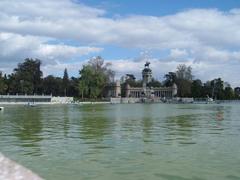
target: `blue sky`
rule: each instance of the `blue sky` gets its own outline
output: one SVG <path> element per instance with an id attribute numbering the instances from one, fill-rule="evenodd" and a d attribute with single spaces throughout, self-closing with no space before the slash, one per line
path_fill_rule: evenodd
<path id="1" fill-rule="evenodd" d="M 25 0 L 18 1 L 14 0 L 0 0 L 0 70 L 6 73 L 11 73 L 13 68 L 25 58 L 38 58 L 42 60 L 42 68 L 45 77 L 50 74 L 62 76 L 64 68 L 68 69 L 70 75 L 78 76 L 78 70 L 92 57 L 100 55 L 108 62 L 112 62 L 112 67 L 117 73 L 116 79 L 127 73 L 134 73 L 139 79 L 141 70 L 145 61 L 150 60 L 155 79 L 163 80 L 164 74 L 170 71 L 175 71 L 177 66 L 183 63 L 192 67 L 194 76 L 204 81 L 220 77 L 234 86 L 240 86 L 238 71 L 240 67 L 240 1 L 234 0 L 145 0 L 98 1 L 94 0 L 43 0 L 39 1 Z"/>
<path id="2" fill-rule="evenodd" d="M 105 16 L 109 17 L 128 16 L 132 15 L 157 16 L 165 16 L 174 14 L 183 11 L 191 9 L 217 9 L 221 11 L 228 11 L 240 7 L 240 1 L 236 0 L 220 0 L 222 1 L 216 0 L 120 0 L 122 1 L 110 0 L 103 1 L 95 0 L 77 0 L 77 2 L 86 4 L 93 7 L 105 9 L 107 12 Z M 111 59 L 118 58 L 124 58 L 137 57 L 140 52 L 144 51 L 144 49 L 136 49 L 122 48 L 118 46 L 110 45 L 112 46 L 104 46 L 105 50 L 100 54 L 103 56 Z M 151 51 L 151 53 L 156 55 L 163 58 L 166 54 L 165 50 L 160 52 Z"/>
<path id="3" fill-rule="evenodd" d="M 102 8 L 107 9 L 109 15 L 111 16 L 116 14 L 125 15 L 133 14 L 144 15 L 160 16 L 172 14 L 181 11 L 188 9 L 201 8 L 216 8 L 223 11 L 226 11 L 230 9 L 236 8 L 240 6 L 240 1 L 236 0 L 117 0 L 119 1 L 113 0 L 100 1 L 98 0 L 78 0 L 78 2 L 87 4 L 88 5 Z"/>

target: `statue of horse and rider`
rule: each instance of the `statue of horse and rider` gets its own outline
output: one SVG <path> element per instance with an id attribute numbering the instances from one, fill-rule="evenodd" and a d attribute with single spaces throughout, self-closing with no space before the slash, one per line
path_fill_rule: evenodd
<path id="1" fill-rule="evenodd" d="M 149 68 L 150 62 L 147 61 L 145 64 L 145 67 L 148 68 Z"/>

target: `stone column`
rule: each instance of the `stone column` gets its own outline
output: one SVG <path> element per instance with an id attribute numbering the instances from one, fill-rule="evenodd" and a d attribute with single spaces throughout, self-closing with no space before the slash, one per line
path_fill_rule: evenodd
<path id="1" fill-rule="evenodd" d="M 119 97 L 121 94 L 121 86 L 120 81 L 116 81 L 115 92 L 115 97 Z"/>
<path id="2" fill-rule="evenodd" d="M 126 97 L 129 97 L 130 95 L 130 86 L 131 85 L 127 84 L 126 89 Z"/>

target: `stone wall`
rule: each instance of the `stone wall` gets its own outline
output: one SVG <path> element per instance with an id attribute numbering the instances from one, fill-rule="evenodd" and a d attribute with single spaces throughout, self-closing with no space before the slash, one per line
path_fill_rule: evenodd
<path id="1" fill-rule="evenodd" d="M 112 104 L 117 104 L 121 103 L 125 104 L 132 103 L 137 103 L 141 102 L 141 98 L 111 98 L 110 101 Z"/>
<path id="2" fill-rule="evenodd" d="M 73 97 L 52 97 L 51 102 L 51 103 L 60 104 L 68 104 L 73 102 Z"/>

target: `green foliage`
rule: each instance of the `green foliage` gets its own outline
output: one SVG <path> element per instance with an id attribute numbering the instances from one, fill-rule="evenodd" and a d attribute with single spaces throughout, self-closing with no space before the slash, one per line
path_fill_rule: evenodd
<path id="1" fill-rule="evenodd" d="M 2 72 L 0 72 L 0 94 L 5 94 L 7 90 L 8 87 L 6 83 L 6 77 L 3 77 Z"/>
<path id="2" fill-rule="evenodd" d="M 186 66 L 185 64 L 181 64 L 179 65 L 178 65 L 176 73 L 177 79 L 182 79 L 190 81 L 192 81 L 193 77 L 192 73 L 192 69 L 191 66 Z"/>
<path id="3" fill-rule="evenodd" d="M 191 81 L 184 79 L 178 79 L 177 82 L 178 92 L 178 96 L 183 97 L 191 97 Z"/>
<path id="4" fill-rule="evenodd" d="M 79 79 L 75 77 L 71 77 L 69 80 L 68 92 L 68 96 L 78 97 L 79 95 L 79 88 L 78 87 L 79 83 Z"/>
<path id="5" fill-rule="evenodd" d="M 204 85 L 200 86 L 200 84 L 196 85 L 191 85 L 193 86 L 191 87 L 195 86 L 194 90 L 193 88 L 192 91 L 193 97 L 212 97 L 214 99 L 223 100 L 227 100 L 236 99 L 236 95 L 232 88 L 231 88 L 230 84 L 229 84 L 225 82 L 220 78 L 217 78 L 210 81 L 207 81 Z M 198 96 L 195 96 L 193 95 L 197 93 L 198 93 L 198 95 Z M 224 85 L 225 83 L 226 87 L 224 89 Z M 199 96 L 199 95 L 200 94 L 202 95 Z M 193 83 L 194 84 L 194 80 Z"/>
<path id="6" fill-rule="evenodd" d="M 221 78 L 218 78 L 213 80 L 212 79 L 211 84 L 213 88 L 213 93 L 212 97 L 214 97 L 216 99 L 225 99 L 224 94 L 224 81 L 221 80 Z"/>
<path id="7" fill-rule="evenodd" d="M 229 100 L 235 99 L 235 95 L 233 89 L 230 87 L 226 87 L 224 91 L 224 99 Z"/>
<path id="8" fill-rule="evenodd" d="M 132 74 L 126 74 L 126 75 L 121 77 L 121 95 L 122 97 L 126 97 L 126 88 L 128 84 L 131 87 L 142 87 L 143 82 L 141 81 L 143 80 L 136 80 L 136 77 Z"/>
<path id="9" fill-rule="evenodd" d="M 67 97 L 67 91 L 69 87 L 69 79 L 67 70 L 65 67 L 64 74 L 62 84 L 63 89 L 65 97 L 66 95 Z"/>
<path id="10" fill-rule="evenodd" d="M 188 67 L 184 64 L 180 64 L 177 68 L 176 73 L 172 72 L 170 72 L 164 76 L 165 78 L 164 85 L 170 87 L 168 86 L 172 86 L 174 83 L 177 84 L 178 90 L 178 96 L 182 97 L 186 97 L 191 96 L 192 84 L 193 75 L 192 74 L 192 69 L 189 65 Z"/>
<path id="11" fill-rule="evenodd" d="M 30 59 L 24 59 L 26 60 L 22 63 L 18 64 L 18 67 L 14 69 L 14 73 L 10 76 L 13 76 L 10 78 L 12 82 L 11 82 L 13 86 L 11 87 L 12 89 L 15 93 L 28 94 L 32 94 L 41 92 L 41 84 L 42 72 L 40 69 L 41 62 L 37 58 L 36 60 Z"/>
<path id="12" fill-rule="evenodd" d="M 240 87 L 236 87 L 235 89 L 234 87 L 234 95 L 235 97 L 233 98 L 238 99 L 240 99 Z"/>
<path id="13" fill-rule="evenodd" d="M 221 78 L 217 78 L 207 82 L 203 84 L 200 79 L 193 80 L 192 69 L 190 66 L 187 66 L 183 64 L 180 64 L 177 68 L 176 73 L 172 72 L 170 72 L 164 76 L 165 78 L 164 85 L 167 86 L 172 86 L 174 82 L 175 83 L 177 84 L 178 90 L 178 96 L 183 97 L 187 97 L 202 98 L 211 97 L 214 99 L 224 100 L 223 99 L 229 100 L 238 98 L 239 96 L 236 95 L 236 91 L 235 90 L 234 92 L 229 83 L 224 82 Z M 223 87 L 226 86 L 225 88 Z"/>
<path id="14" fill-rule="evenodd" d="M 192 97 L 196 98 L 200 98 L 203 97 L 203 86 L 201 80 L 197 79 L 198 80 L 194 80 L 192 83 L 191 87 Z"/>
<path id="15" fill-rule="evenodd" d="M 67 69 L 64 70 L 64 74 L 63 78 L 57 77 L 50 75 L 42 79 L 42 72 L 40 68 L 41 64 L 41 61 L 37 59 L 36 60 L 30 59 L 25 59 L 23 63 L 19 63 L 17 68 L 15 68 L 13 73 L 7 76 L 2 77 L 2 73 L 0 76 L 0 93 L 3 94 L 44 94 L 56 96 L 61 96 L 65 95 L 72 96 L 78 96 L 78 78 L 73 78 L 69 79 Z"/>
<path id="16" fill-rule="evenodd" d="M 168 87 L 169 87 L 173 85 L 175 83 L 177 83 L 177 76 L 175 72 L 170 72 L 163 77 L 165 78 L 164 85 Z"/>
<path id="17" fill-rule="evenodd" d="M 176 83 L 178 87 L 178 95 L 181 97 L 190 97 L 191 95 L 191 87 L 193 75 L 192 74 L 192 69 L 189 65 L 188 67 L 184 64 L 179 64 L 177 68 L 176 74 L 177 80 L 176 78 Z"/>
<path id="18" fill-rule="evenodd" d="M 96 98 L 101 97 L 105 86 L 113 80 L 115 74 L 110 68 L 110 63 L 104 64 L 104 60 L 100 57 L 98 55 L 98 57 L 91 59 L 88 63 L 88 64 L 83 66 L 79 73 L 80 74 L 79 87 L 79 91 L 82 97 L 87 96 L 85 97 L 92 98 Z"/>
<path id="19" fill-rule="evenodd" d="M 55 77 L 51 75 L 48 76 L 43 79 L 43 93 L 48 95 L 59 96 L 63 95 L 62 86 L 62 79 L 58 77 Z"/>
<path id="20" fill-rule="evenodd" d="M 207 81 L 204 85 L 203 90 L 205 95 L 213 98 L 214 99 L 225 99 L 224 94 L 224 82 L 220 79 L 222 78 L 216 78 L 218 79 L 214 79 L 210 81 Z"/>

